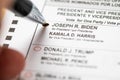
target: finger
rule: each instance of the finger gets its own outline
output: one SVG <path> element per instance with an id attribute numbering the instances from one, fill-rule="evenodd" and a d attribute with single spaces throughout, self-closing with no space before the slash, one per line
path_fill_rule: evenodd
<path id="1" fill-rule="evenodd" d="M 0 47 L 0 53 L 1 51 L 0 56 L 0 80 L 7 80 L 11 79 L 15 77 L 19 74 L 20 74 L 20 73 L 23 69 L 25 62 L 25 60 L 23 56 L 18 52 L 10 49 L 4 48 L 1 49 Z"/>
<path id="2" fill-rule="evenodd" d="M 3 10 L 2 12 L 3 8 L 11 8 L 13 5 L 13 1 L 15 0 L 0 0 L 0 27 L 1 27 L 1 23 L 3 16 Z M 1 28 L 0 29 L 1 31 Z"/>
<path id="3" fill-rule="evenodd" d="M 1 27 L 1 23 L 2 17 L 2 6 L 0 4 L 0 27 Z M 0 29 L 1 29 L 1 28 L 0 28 Z"/>
<path id="4" fill-rule="evenodd" d="M 1 18 L 0 18 L 2 22 L 2 20 L 5 14 L 5 9 L 3 7 L 0 11 L 1 11 L 0 14 L 1 14 Z"/>
<path id="5" fill-rule="evenodd" d="M 0 0 L 0 5 L 3 7 L 11 7 L 11 3 L 12 4 L 14 0 Z"/>

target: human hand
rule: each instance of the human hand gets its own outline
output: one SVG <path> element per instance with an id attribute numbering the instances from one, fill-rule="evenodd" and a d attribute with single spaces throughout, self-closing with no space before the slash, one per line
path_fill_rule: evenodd
<path id="1" fill-rule="evenodd" d="M 16 76 L 20 74 L 20 73 L 23 69 L 25 63 L 25 59 L 24 59 L 23 55 L 22 55 L 18 52 L 14 50 L 3 47 L 0 47 L 0 80 L 10 80 L 15 78 Z M 9 7 L 11 2 L 10 1 L 12 0 L 0 0 L 0 24 L 3 16 L 3 11 L 1 10 L 5 7 Z M 1 23 L 0 26 L 1 28 Z"/>

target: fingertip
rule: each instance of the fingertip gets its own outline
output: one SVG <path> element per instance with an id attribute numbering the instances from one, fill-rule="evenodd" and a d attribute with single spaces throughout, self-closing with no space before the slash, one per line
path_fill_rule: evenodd
<path id="1" fill-rule="evenodd" d="M 20 73 L 23 69 L 25 64 L 25 60 L 23 56 L 23 55 L 16 51 L 11 49 L 3 48 L 2 49 L 0 56 L 0 80 L 8 80 L 15 77 L 19 74 L 20 74 Z"/>

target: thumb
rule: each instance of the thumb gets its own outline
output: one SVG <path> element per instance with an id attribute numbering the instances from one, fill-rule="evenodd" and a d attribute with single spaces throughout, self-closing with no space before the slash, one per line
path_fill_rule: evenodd
<path id="1" fill-rule="evenodd" d="M 23 69 L 25 62 L 25 60 L 23 56 L 18 52 L 10 49 L 4 48 L 0 48 L 0 80 L 8 80 L 12 79 L 18 75 L 20 74 L 20 73 Z"/>

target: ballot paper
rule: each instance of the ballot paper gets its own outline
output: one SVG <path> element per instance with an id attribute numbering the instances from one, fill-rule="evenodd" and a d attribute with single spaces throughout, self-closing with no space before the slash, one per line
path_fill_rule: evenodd
<path id="1" fill-rule="evenodd" d="M 1 38 L 1 45 L 9 47 L 15 49 L 19 51 L 25 56 L 26 60 L 26 64 L 25 68 L 21 74 L 20 76 L 20 80 L 120 80 L 120 37 L 119 39 L 120 31 L 120 1 L 118 0 L 33 0 L 34 3 L 39 9 L 45 18 L 47 23 L 51 24 L 47 27 L 44 27 L 41 25 L 25 19 L 23 19 L 19 17 L 14 17 L 11 12 L 11 19 L 7 21 L 7 25 L 11 26 L 9 28 L 7 27 L 3 30 Z M 5 19 L 10 17 L 7 13 Z"/>

